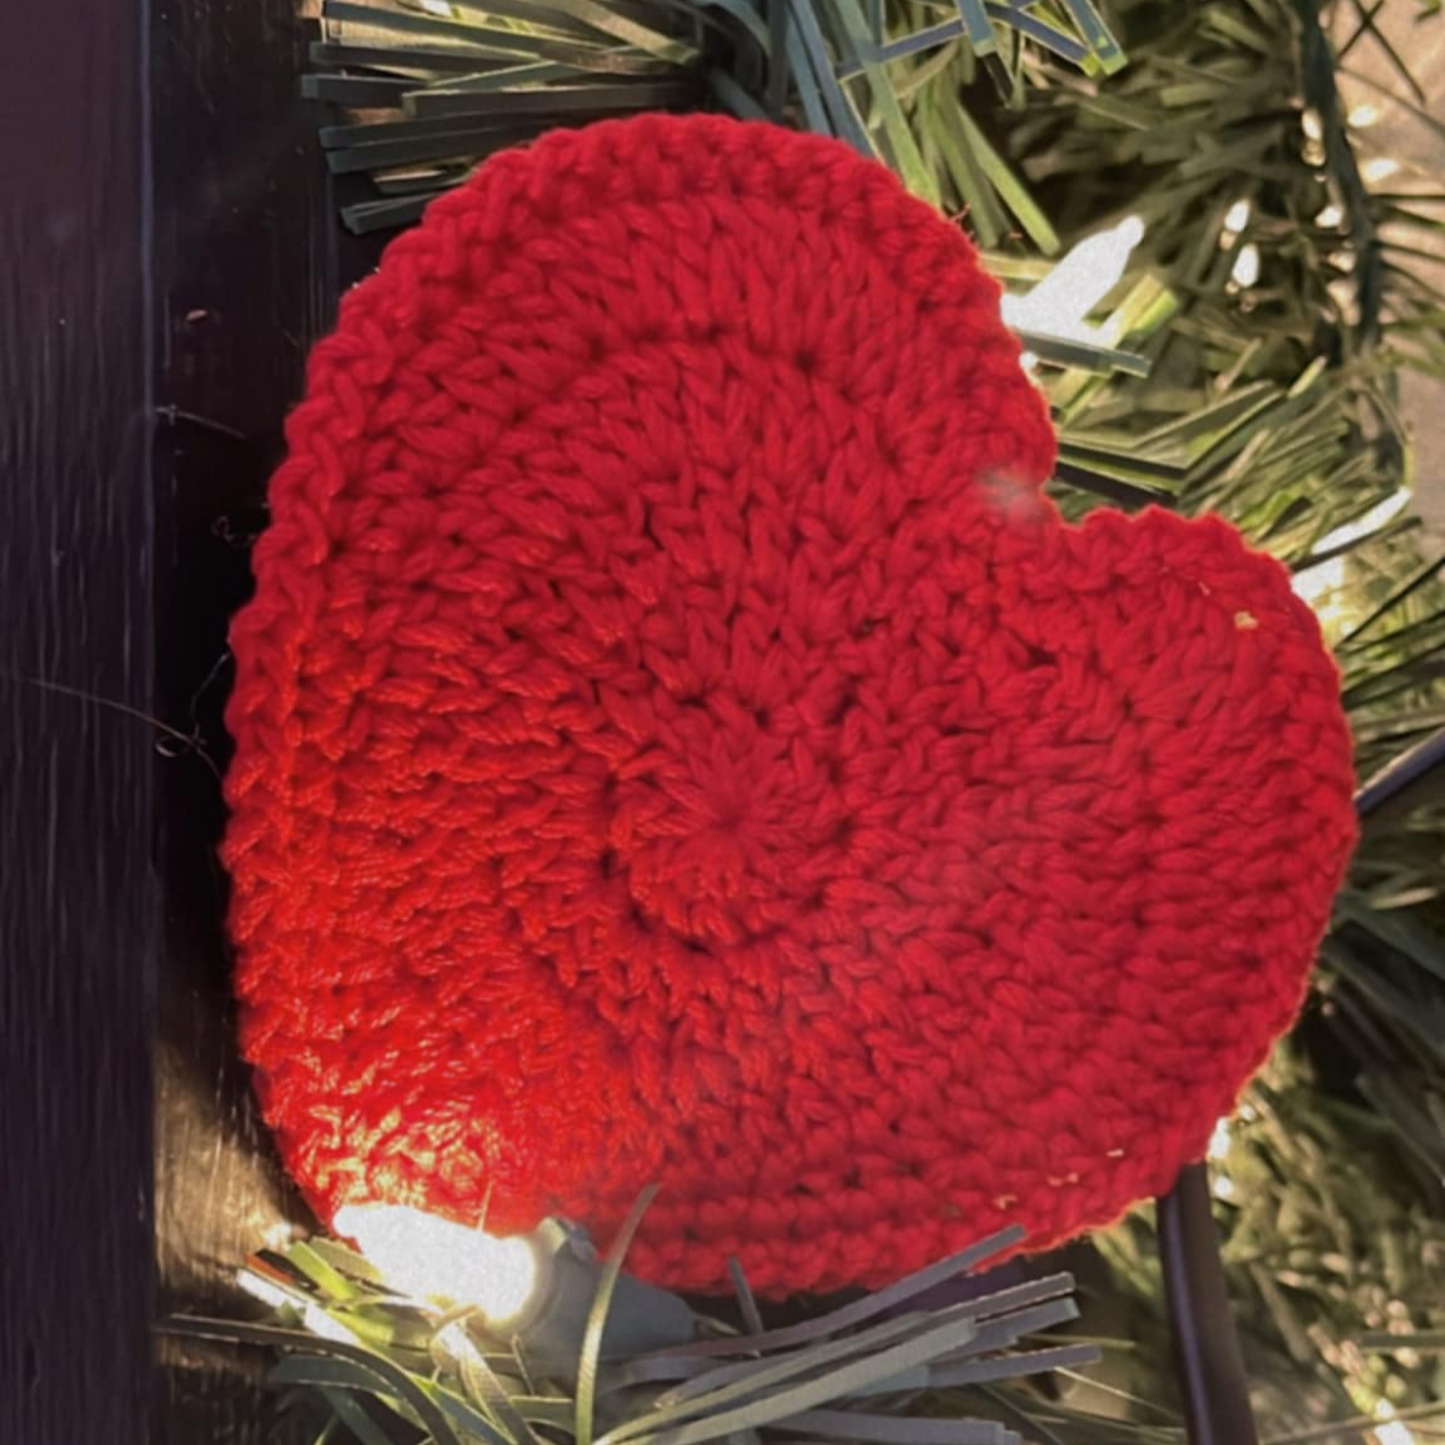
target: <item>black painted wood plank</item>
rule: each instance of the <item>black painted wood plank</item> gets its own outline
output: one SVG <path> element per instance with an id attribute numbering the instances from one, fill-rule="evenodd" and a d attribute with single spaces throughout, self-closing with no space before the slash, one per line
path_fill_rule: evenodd
<path id="1" fill-rule="evenodd" d="M 152 861 L 154 733 L 122 709 L 151 710 L 153 539 L 149 467 L 148 234 L 144 89 L 145 0 L 78 0 L 64 8 L 0 5 L 0 648 L 0 1218 L 0 1440 L 22 1442 L 144 1440 L 149 1390 L 150 1257 L 150 1027 L 160 905 Z"/>
<path id="2" fill-rule="evenodd" d="M 157 12 L 154 35 L 156 170 L 158 532 L 164 547 L 158 613 L 160 701 L 166 717 L 205 751 L 174 759 L 162 779 L 162 854 L 167 904 L 157 1057 L 157 1231 L 163 1309 L 225 1310 L 232 1303 L 229 1272 L 265 1231 L 294 1211 L 252 1112 L 244 1069 L 236 1061 L 223 930 L 225 882 L 214 853 L 223 818 L 218 779 L 229 751 L 219 716 L 229 682 L 225 635 L 228 616 L 249 591 L 247 544 L 262 524 L 265 478 L 279 454 L 281 419 L 300 388 L 305 342 L 326 320 L 327 232 L 305 152 L 308 127 L 294 94 L 297 55 L 304 53 L 302 28 L 283 4 L 224 6 L 205 0 L 168 0 Z"/>
<path id="3" fill-rule="evenodd" d="M 177 730 L 196 736 L 201 750 L 169 762 L 161 778 L 161 864 L 167 908 L 159 985 L 156 1193 L 161 1312 L 256 1313 L 231 1282 L 235 1264 L 279 1225 L 310 1222 L 255 1115 L 245 1069 L 237 1060 L 223 923 L 227 884 L 214 854 L 224 817 L 217 776 L 230 753 L 220 715 L 231 680 L 225 633 L 229 617 L 250 591 L 248 545 L 264 524 L 265 482 L 281 454 L 283 417 L 301 394 L 306 351 L 331 324 L 339 292 L 373 263 L 376 251 L 346 234 L 315 134 L 326 112 L 300 98 L 299 79 L 317 31 L 292 0 L 163 0 L 153 26 L 153 112 L 155 137 L 156 387 L 161 423 L 157 438 L 160 707 Z M 277 1427 L 258 1354 L 168 1340 L 162 1346 L 156 1445 L 310 1441 L 315 1426 Z"/>

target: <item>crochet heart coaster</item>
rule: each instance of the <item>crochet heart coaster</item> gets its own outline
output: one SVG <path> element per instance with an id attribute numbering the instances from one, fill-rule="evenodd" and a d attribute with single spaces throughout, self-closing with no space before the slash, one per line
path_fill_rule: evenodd
<path id="1" fill-rule="evenodd" d="M 763 1292 L 878 1283 L 1015 1220 L 1044 1248 L 1167 1188 L 1293 1017 L 1353 840 L 1350 749 L 1334 667 L 1285 573 L 1218 521 L 1104 512 L 1067 527 L 1041 493 L 1054 448 L 1046 415 L 967 240 L 878 168 L 831 141 L 714 118 L 648 118 L 562 134 L 494 160 L 394 244 L 315 353 L 255 561 L 257 596 L 236 621 L 228 839 L 243 1047 L 286 1160 L 324 1218 L 348 1200 L 413 1204 L 505 1232 L 561 1212 L 607 1236 L 646 1183 L 663 1185 L 630 1259 L 641 1274 L 682 1287 L 717 1287 L 734 1253 Z"/>

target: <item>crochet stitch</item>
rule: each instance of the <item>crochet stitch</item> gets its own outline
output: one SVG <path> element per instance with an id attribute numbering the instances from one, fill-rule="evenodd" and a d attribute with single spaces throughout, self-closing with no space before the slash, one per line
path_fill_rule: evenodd
<path id="1" fill-rule="evenodd" d="M 561 1212 L 607 1236 L 647 1182 L 664 1186 L 629 1258 L 640 1274 L 680 1287 L 718 1287 L 735 1253 L 760 1292 L 878 1284 L 1013 1220 L 1042 1249 L 1169 1187 L 1294 1015 L 1354 837 L 1350 748 L 1334 666 L 1284 570 L 1218 520 L 1100 511 L 1067 526 L 1041 491 L 1054 457 L 1047 412 L 999 318 L 999 292 L 963 235 L 874 165 L 833 141 L 714 117 L 649 117 L 562 133 L 494 159 L 394 243 L 315 351 L 255 557 L 256 597 L 235 620 L 228 839 L 243 1048 L 284 1157 L 324 1220 L 346 1201 L 390 1199 L 509 1231 Z"/>

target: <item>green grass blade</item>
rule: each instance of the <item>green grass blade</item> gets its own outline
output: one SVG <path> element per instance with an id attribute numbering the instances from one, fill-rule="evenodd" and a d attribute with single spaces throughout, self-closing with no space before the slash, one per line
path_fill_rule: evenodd
<path id="1" fill-rule="evenodd" d="M 611 1302 L 627 1251 L 648 1209 L 659 1191 L 659 1186 L 654 1184 L 645 1189 L 635 1202 L 619 1229 L 613 1242 L 610 1255 L 600 1274 L 584 1337 L 579 1364 L 576 1392 L 574 1437 L 577 1445 L 592 1445 L 595 1427 L 595 1405 L 601 1348 Z"/>

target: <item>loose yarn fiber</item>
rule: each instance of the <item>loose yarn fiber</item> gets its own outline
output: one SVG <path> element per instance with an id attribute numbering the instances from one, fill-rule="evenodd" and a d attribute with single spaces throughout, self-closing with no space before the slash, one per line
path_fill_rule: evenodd
<path id="1" fill-rule="evenodd" d="M 1041 491 L 1054 459 L 1049 420 L 968 241 L 877 166 L 824 139 L 711 117 L 648 117 L 562 133 L 494 159 L 393 244 L 314 353 L 255 558 L 256 596 L 235 621 L 228 837 L 243 1049 L 286 1161 L 324 1219 L 351 1200 L 412 1203 L 502 1233 L 561 1212 L 607 1236 L 647 1182 L 663 1185 L 630 1258 L 640 1274 L 680 1287 L 718 1287 L 733 1253 L 763 1293 L 877 1284 L 1013 1220 L 1046 1248 L 1169 1186 L 1295 1014 L 1354 836 L 1350 747 L 1334 666 L 1284 571 L 1218 520 L 1102 511 L 1066 526 Z"/>

